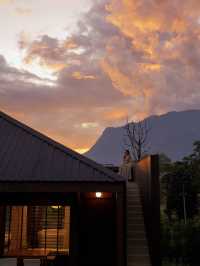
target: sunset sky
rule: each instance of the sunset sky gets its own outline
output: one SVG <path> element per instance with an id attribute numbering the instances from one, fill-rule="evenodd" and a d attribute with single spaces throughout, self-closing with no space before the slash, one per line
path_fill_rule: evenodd
<path id="1" fill-rule="evenodd" d="M 105 128 L 109 126 L 118 126 L 124 124 L 127 116 L 131 119 L 137 120 L 153 114 L 160 114 L 174 110 L 200 109 L 200 0 L 0 0 L 0 109 L 69 147 L 83 153 L 92 146 Z"/>

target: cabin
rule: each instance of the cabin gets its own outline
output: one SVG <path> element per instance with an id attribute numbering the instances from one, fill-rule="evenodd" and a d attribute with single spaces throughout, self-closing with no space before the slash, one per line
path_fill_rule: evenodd
<path id="1" fill-rule="evenodd" d="M 130 183 L 116 172 L 117 168 L 105 167 L 77 153 L 18 121 L 4 113 L 0 111 L 0 266 L 7 258 L 15 258 L 16 266 L 27 266 L 30 260 L 38 261 L 37 265 L 101 266 L 160 266 L 159 239 L 159 184 L 158 155 L 147 156 L 136 165 L 134 180 Z"/>

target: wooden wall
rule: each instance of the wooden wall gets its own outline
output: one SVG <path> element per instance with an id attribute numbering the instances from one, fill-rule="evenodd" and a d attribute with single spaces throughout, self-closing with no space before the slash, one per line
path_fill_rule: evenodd
<path id="1" fill-rule="evenodd" d="M 112 266 L 116 265 L 115 256 L 116 258 L 116 231 L 115 208 L 115 200 L 111 197 L 100 198 L 90 197 L 85 196 L 87 195 L 82 195 L 80 205 L 80 209 L 79 236 L 80 254 L 79 261 L 80 265 L 87 266 L 91 265 L 92 266 Z"/>
<path id="2" fill-rule="evenodd" d="M 0 205 L 0 257 L 3 253 L 4 249 L 4 244 L 5 228 L 5 207 Z"/>
<path id="3" fill-rule="evenodd" d="M 160 193 L 159 170 L 159 159 L 158 155 L 153 155 L 144 158 L 137 164 L 136 169 L 135 176 L 141 192 L 141 196 L 144 214 L 144 218 L 147 235 L 148 240 L 150 249 L 150 254 L 153 266 L 161 266 L 160 251 Z"/>

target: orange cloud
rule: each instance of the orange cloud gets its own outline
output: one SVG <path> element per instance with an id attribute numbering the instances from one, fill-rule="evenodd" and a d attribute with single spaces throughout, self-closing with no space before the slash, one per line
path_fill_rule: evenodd
<path id="1" fill-rule="evenodd" d="M 16 9 L 15 7 L 15 12 L 20 15 L 24 15 L 22 16 L 26 15 L 24 16 L 29 15 L 32 13 L 32 10 L 28 8 L 17 7 Z"/>
<path id="2" fill-rule="evenodd" d="M 97 78 L 95 76 L 91 75 L 87 75 L 83 74 L 78 71 L 76 71 L 72 73 L 72 77 L 79 80 L 94 80 Z"/>
<path id="3" fill-rule="evenodd" d="M 27 35 L 26 33 L 22 32 L 19 37 L 19 47 L 23 50 L 24 54 L 23 62 L 28 65 L 29 64 L 35 63 L 49 70 L 54 72 L 58 72 L 62 70 L 69 65 L 66 61 L 66 57 L 68 54 L 68 52 L 76 48 L 77 48 L 77 44 L 70 38 L 65 39 L 67 40 L 61 41 L 50 37 L 46 35 L 42 36 L 40 36 L 37 40 L 33 41 L 30 41 L 30 39 Z"/>
<path id="4" fill-rule="evenodd" d="M 67 64 L 61 63 L 57 62 L 59 63 L 53 62 L 49 62 L 41 61 L 39 64 L 43 67 L 53 71 L 54 72 L 58 72 L 62 70 L 66 67 L 67 67 Z"/>
<path id="5" fill-rule="evenodd" d="M 118 108 L 120 109 L 115 109 L 105 113 L 105 119 L 109 120 L 110 121 L 123 120 L 125 121 L 128 116 L 128 110 L 124 109 L 122 109 Z"/>
<path id="6" fill-rule="evenodd" d="M 0 5 L 3 4 L 1 5 L 13 3 L 15 0 L 0 0 Z"/>
<path id="7" fill-rule="evenodd" d="M 157 63 L 153 64 L 149 63 L 150 64 L 146 63 L 148 64 L 142 63 L 144 64 L 140 64 L 141 70 L 145 72 L 154 71 L 160 71 L 161 69 L 161 65 L 159 64 L 155 64 Z"/>
<path id="8" fill-rule="evenodd" d="M 132 81 L 131 81 L 130 77 L 120 71 L 120 69 L 110 64 L 105 60 L 102 60 L 101 62 L 101 66 L 104 71 L 110 78 L 112 80 L 113 86 L 123 94 L 127 96 L 131 96 L 135 94 L 138 95 L 138 91 L 136 90 L 134 90 Z"/>
<path id="9" fill-rule="evenodd" d="M 74 42 L 75 41 L 71 39 L 67 39 L 67 40 L 63 42 L 62 46 L 67 49 L 74 49 L 78 47 L 78 45 Z"/>
<path id="10" fill-rule="evenodd" d="M 138 33 L 143 34 L 160 31 L 162 32 L 167 31 L 180 32 L 184 32 L 188 26 L 188 20 L 189 16 L 196 16 L 198 12 L 194 9 L 200 7 L 199 0 L 183 1 L 179 3 L 169 1 L 149 1 L 149 2 L 142 0 L 112 0 L 111 3 L 106 6 L 106 8 L 109 13 L 107 20 L 116 26 L 127 36 L 131 38 L 135 37 Z"/>

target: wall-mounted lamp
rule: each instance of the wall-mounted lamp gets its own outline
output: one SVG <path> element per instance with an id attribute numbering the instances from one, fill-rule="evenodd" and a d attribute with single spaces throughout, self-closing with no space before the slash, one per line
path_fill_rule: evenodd
<path id="1" fill-rule="evenodd" d="M 96 198 L 101 198 L 102 196 L 102 192 L 96 192 Z"/>

